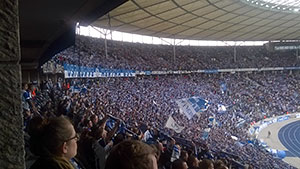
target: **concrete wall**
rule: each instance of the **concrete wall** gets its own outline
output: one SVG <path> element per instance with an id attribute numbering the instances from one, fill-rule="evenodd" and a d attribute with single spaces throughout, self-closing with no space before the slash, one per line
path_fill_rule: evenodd
<path id="1" fill-rule="evenodd" d="M 24 169 L 24 143 L 22 127 L 23 123 L 21 111 L 21 69 L 19 63 L 20 58 L 19 31 L 19 25 L 18 0 L 0 0 L 0 87 L 1 91 L 0 98 L 0 169 Z"/>

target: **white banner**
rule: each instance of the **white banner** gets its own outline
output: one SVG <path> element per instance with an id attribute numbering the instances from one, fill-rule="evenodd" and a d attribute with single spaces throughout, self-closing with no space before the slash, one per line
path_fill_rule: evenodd
<path id="1" fill-rule="evenodd" d="M 181 131 L 185 128 L 183 127 L 178 125 L 172 117 L 173 116 L 169 116 L 169 120 L 168 118 L 166 125 L 164 126 L 167 128 L 173 129 L 176 133 L 181 133 Z"/>

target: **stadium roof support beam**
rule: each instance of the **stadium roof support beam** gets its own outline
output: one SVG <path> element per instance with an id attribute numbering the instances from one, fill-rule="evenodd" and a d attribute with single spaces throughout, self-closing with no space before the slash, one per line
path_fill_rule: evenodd
<path id="1" fill-rule="evenodd" d="M 103 32 L 95 27 L 94 26 L 90 26 L 97 31 L 105 37 L 104 40 L 105 44 L 104 42 L 105 46 L 105 54 L 106 58 L 108 58 L 108 54 L 107 43 L 107 35 L 110 33 L 106 33 L 108 32 L 106 28 L 105 30 L 107 31 L 105 32 Z M 112 34 L 111 29 L 110 31 L 111 36 Z"/>

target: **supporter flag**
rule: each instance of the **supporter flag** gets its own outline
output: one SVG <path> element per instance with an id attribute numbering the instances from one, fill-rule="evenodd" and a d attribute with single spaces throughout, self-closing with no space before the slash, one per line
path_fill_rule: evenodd
<path id="1" fill-rule="evenodd" d="M 148 130 L 144 133 L 143 137 L 143 141 L 146 142 L 150 139 L 151 139 L 154 137 L 150 134 L 152 133 Z"/>
<path id="2" fill-rule="evenodd" d="M 220 126 L 221 128 L 222 124 L 221 122 L 216 120 L 216 124 L 219 128 Z"/>
<path id="3" fill-rule="evenodd" d="M 240 147 L 242 147 L 246 145 L 244 142 L 240 142 L 239 141 L 235 142 L 236 145 Z"/>
<path id="4" fill-rule="evenodd" d="M 219 104 L 217 105 L 218 109 L 218 113 L 223 114 L 221 113 L 225 113 L 227 109 L 226 106 L 222 105 L 223 104 Z"/>
<path id="5" fill-rule="evenodd" d="M 106 125 L 109 129 L 112 129 L 115 124 L 115 120 L 114 120 L 110 118 L 110 119 L 107 120 Z"/>
<path id="6" fill-rule="evenodd" d="M 180 99 L 176 100 L 177 105 L 179 106 L 180 112 L 180 113 L 185 114 L 188 119 L 190 120 L 196 113 L 200 113 L 201 112 L 206 111 L 209 106 L 209 102 L 207 100 L 197 97 L 194 97 L 190 98 Z"/>
<path id="7" fill-rule="evenodd" d="M 122 122 L 119 127 L 118 131 L 115 133 L 122 133 L 122 134 L 126 133 L 127 128 L 126 127 L 125 123 L 123 122 Z"/>
<path id="8" fill-rule="evenodd" d="M 214 127 L 216 123 L 215 115 L 211 115 L 211 117 L 210 115 L 208 119 L 209 123 L 208 126 L 210 127 Z"/>
<path id="9" fill-rule="evenodd" d="M 236 126 L 236 127 L 240 127 L 246 122 L 245 119 L 241 118 L 239 118 L 237 123 Z"/>
<path id="10" fill-rule="evenodd" d="M 181 133 L 181 131 L 185 128 L 183 126 L 179 126 L 172 117 L 173 116 L 169 116 L 169 120 L 168 118 L 166 125 L 164 126 L 167 128 L 169 128 L 173 130 L 177 133 Z"/>
<path id="11" fill-rule="evenodd" d="M 273 155 L 273 157 L 282 159 L 286 157 L 286 152 L 284 150 L 280 150 L 268 148 L 265 149 L 269 152 L 269 153 Z"/>
<path id="12" fill-rule="evenodd" d="M 173 149 L 170 161 L 172 162 L 180 158 L 180 149 L 176 144 L 175 146 L 174 144 Z"/>
<path id="13" fill-rule="evenodd" d="M 231 137 L 232 139 L 237 141 L 239 139 L 235 136 L 231 135 Z"/>
<path id="14" fill-rule="evenodd" d="M 226 91 L 227 89 L 227 87 L 225 82 L 222 82 L 220 86 L 220 89 L 223 95 Z"/>
<path id="15" fill-rule="evenodd" d="M 205 140 L 208 138 L 210 130 L 212 129 L 210 128 L 205 128 L 202 134 L 202 139 Z"/>
<path id="16" fill-rule="evenodd" d="M 234 119 L 236 119 L 236 115 L 234 111 L 232 117 L 231 121 Z"/>

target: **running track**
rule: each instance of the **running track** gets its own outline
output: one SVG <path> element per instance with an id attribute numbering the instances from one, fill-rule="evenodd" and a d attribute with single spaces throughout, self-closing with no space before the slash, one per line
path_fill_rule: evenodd
<path id="1" fill-rule="evenodd" d="M 296 121 L 286 125 L 279 130 L 278 135 L 280 142 L 288 149 L 287 156 L 298 157 L 300 157 L 300 121 Z"/>

